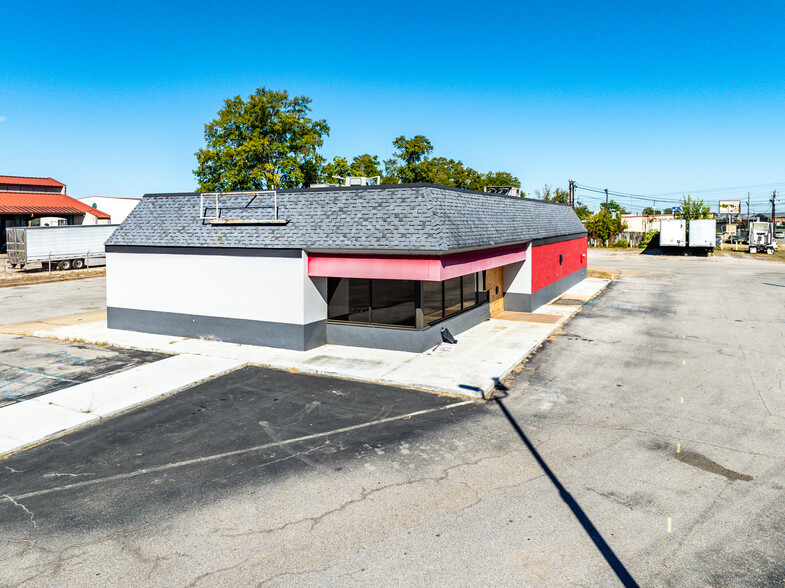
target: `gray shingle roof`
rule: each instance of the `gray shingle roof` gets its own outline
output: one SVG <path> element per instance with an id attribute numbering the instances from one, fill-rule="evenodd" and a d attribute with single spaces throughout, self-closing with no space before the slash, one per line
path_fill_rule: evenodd
<path id="1" fill-rule="evenodd" d="M 133 246 L 300 249 L 315 251 L 379 251 L 440 252 L 489 247 L 574 234 L 585 234 L 585 228 L 570 207 L 533 199 L 496 195 L 429 184 L 400 185 L 290 190 L 278 191 L 279 218 L 288 219 L 287 225 L 212 225 L 200 219 L 200 195 L 195 193 L 147 194 L 106 243 L 111 246 Z M 220 198 L 221 216 L 225 218 L 272 218 L 272 197 L 260 197 L 247 208 L 251 195 L 225 195 Z M 205 196 L 205 207 L 213 215 L 214 199 Z"/>

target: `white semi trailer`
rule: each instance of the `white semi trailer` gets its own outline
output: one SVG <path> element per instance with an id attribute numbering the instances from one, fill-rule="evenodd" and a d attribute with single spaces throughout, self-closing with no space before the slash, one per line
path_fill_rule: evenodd
<path id="1" fill-rule="evenodd" d="M 28 264 L 40 262 L 44 267 L 55 268 L 63 270 L 78 269 L 106 264 L 104 244 L 119 225 L 70 225 L 65 226 L 31 227 L 14 227 L 6 229 L 7 251 L 7 261 L 13 267 L 23 267 Z"/>
<path id="2" fill-rule="evenodd" d="M 702 248 L 714 248 L 716 241 L 716 219 L 691 219 L 689 222 L 688 243 L 689 247 Z"/>
<path id="3" fill-rule="evenodd" d="M 682 219 L 662 219 L 660 223 L 660 247 L 685 247 L 687 244 L 686 225 L 686 221 Z"/>

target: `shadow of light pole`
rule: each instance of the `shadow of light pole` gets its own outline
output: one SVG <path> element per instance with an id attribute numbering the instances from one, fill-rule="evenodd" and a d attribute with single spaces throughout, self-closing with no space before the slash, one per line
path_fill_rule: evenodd
<path id="1" fill-rule="evenodd" d="M 631 587 L 639 586 L 618 558 L 577 502 L 561 483 L 543 459 L 510 413 L 499 397 L 493 397 L 491 401 L 495 402 L 551 482 L 557 489 L 562 499 L 572 512 L 602 555 L 624 586 Z"/>

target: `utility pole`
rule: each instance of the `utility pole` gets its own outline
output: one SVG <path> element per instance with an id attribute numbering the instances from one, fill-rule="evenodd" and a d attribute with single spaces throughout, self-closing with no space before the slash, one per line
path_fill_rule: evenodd
<path id="1" fill-rule="evenodd" d="M 774 235 L 776 230 L 776 219 L 775 206 L 777 201 L 776 196 L 776 190 L 774 190 L 771 200 L 772 209 L 771 216 L 771 224 L 772 222 L 771 228 L 772 244 L 775 239 Z"/>
<path id="2" fill-rule="evenodd" d="M 606 212 L 608 209 L 609 204 L 608 199 L 608 191 L 610 191 L 606 188 L 605 190 L 604 188 L 606 199 Z"/>
<path id="3" fill-rule="evenodd" d="M 570 204 L 573 209 L 575 208 L 575 180 L 571 179 L 569 181 L 569 194 Z"/>
<path id="4" fill-rule="evenodd" d="M 747 230 L 749 230 L 750 218 L 750 192 L 748 192 L 747 199 L 747 221 L 746 226 Z"/>

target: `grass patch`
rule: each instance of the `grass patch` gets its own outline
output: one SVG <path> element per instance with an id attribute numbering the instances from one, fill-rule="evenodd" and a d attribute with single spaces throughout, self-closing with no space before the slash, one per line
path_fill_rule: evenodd
<path id="1" fill-rule="evenodd" d="M 594 278 L 612 280 L 619 274 L 615 274 L 609 271 L 598 269 L 589 268 L 587 271 L 587 277 Z"/>
<path id="2" fill-rule="evenodd" d="M 764 253 L 751 254 L 747 251 L 740 250 L 736 251 L 730 249 L 718 250 L 720 249 L 715 250 L 715 255 L 720 254 L 725 254 L 732 257 L 750 259 L 758 259 L 783 263 L 785 263 L 785 247 L 782 246 L 771 255 Z"/>
<path id="3" fill-rule="evenodd" d="M 54 271 L 49 275 L 48 273 L 38 272 L 27 274 L 9 274 L 8 278 L 4 278 L 0 274 L 0 287 L 9 287 L 23 285 L 47 283 L 104 277 L 106 276 L 106 269 L 103 267 L 82 270 Z"/>

